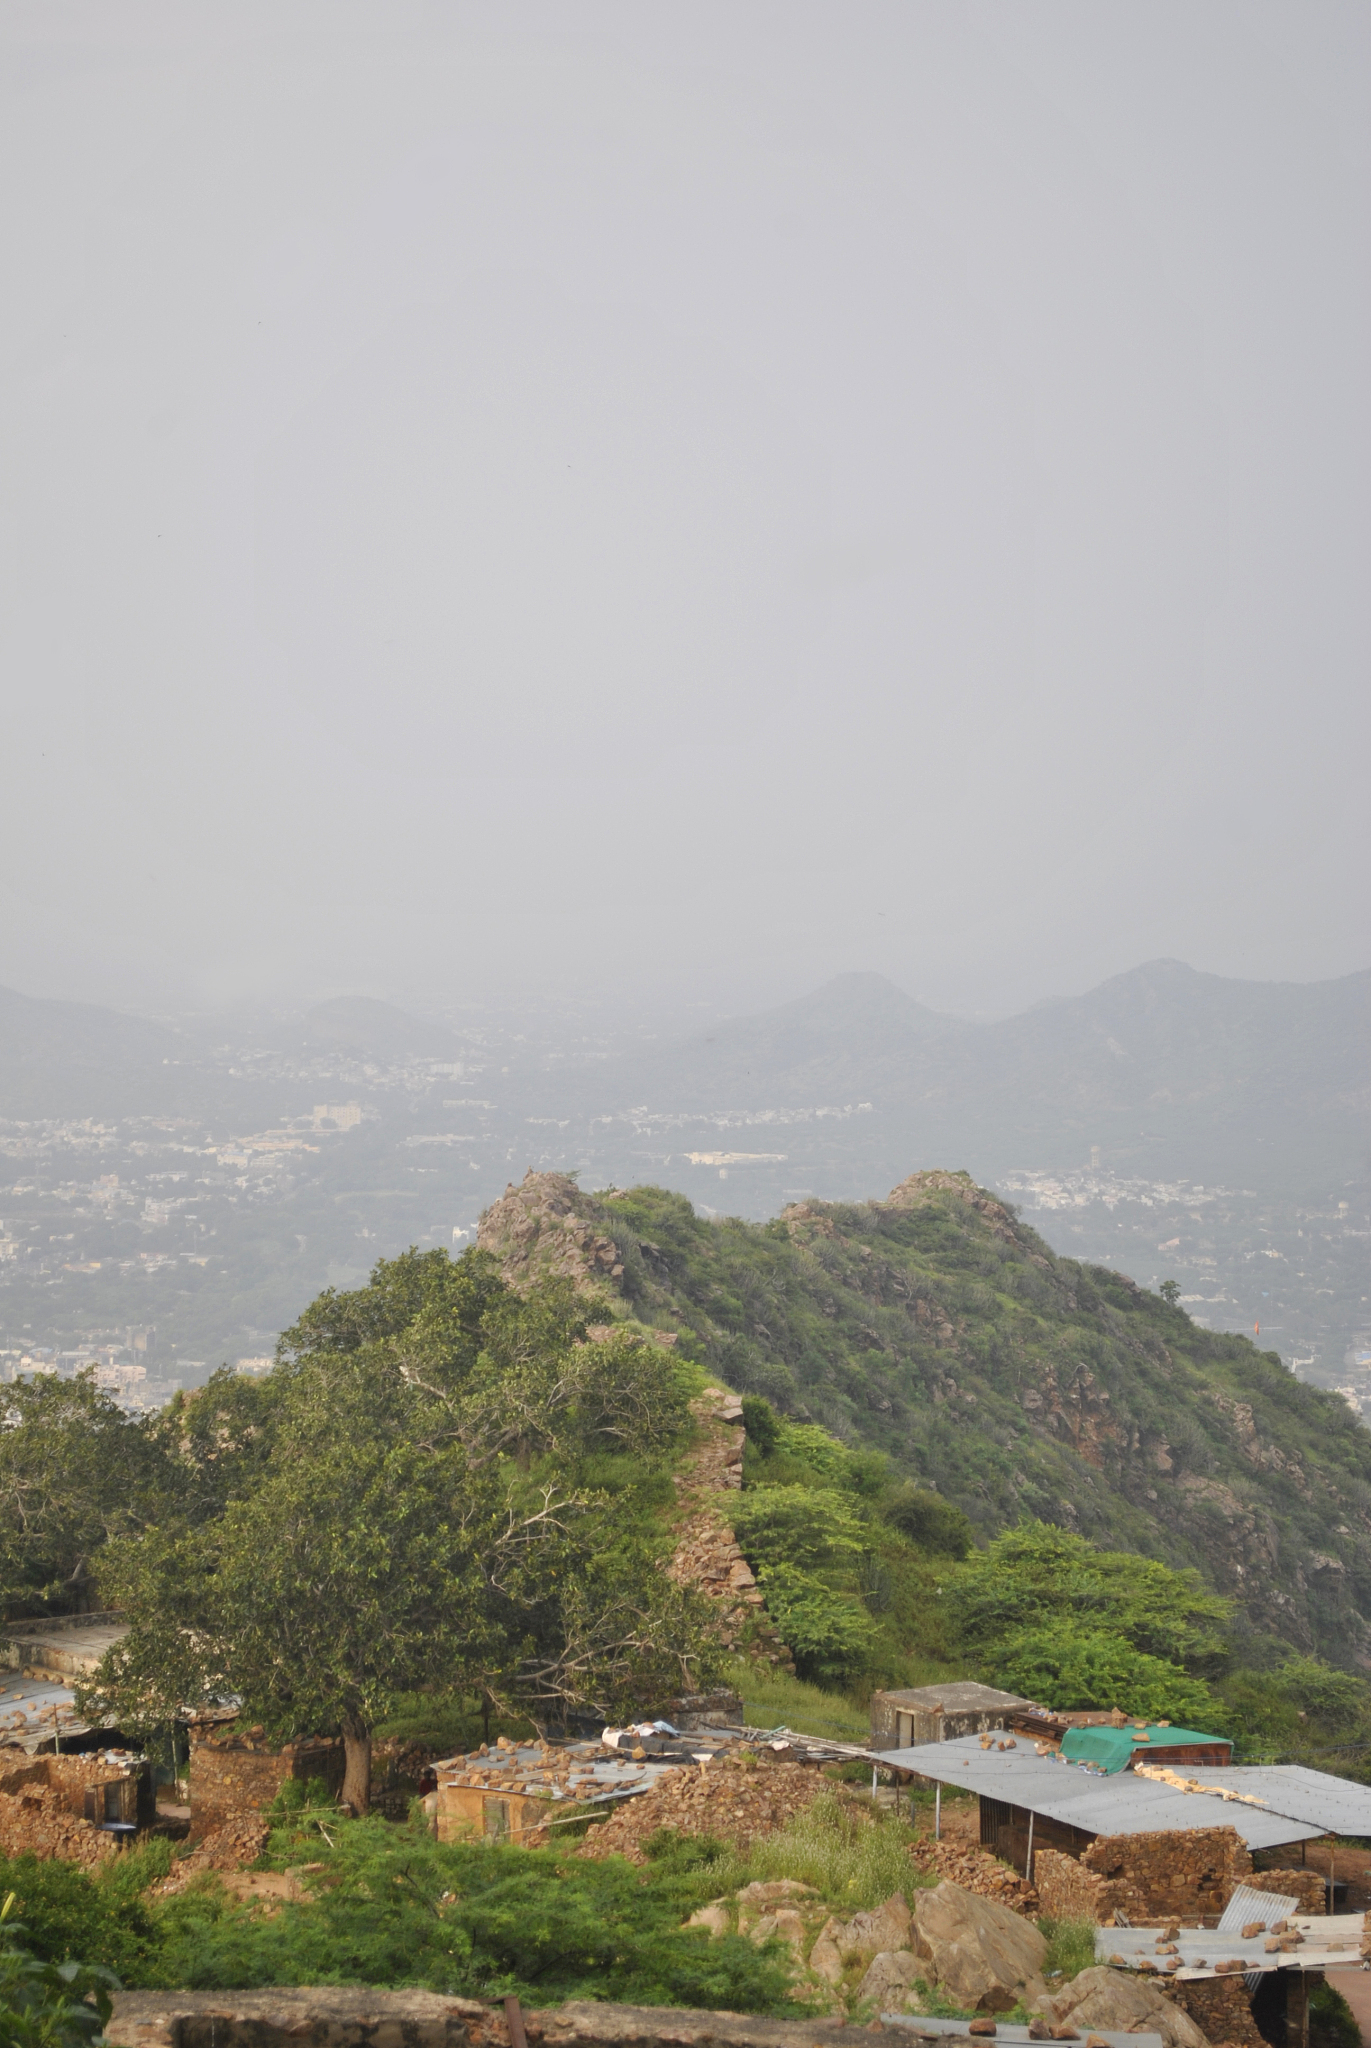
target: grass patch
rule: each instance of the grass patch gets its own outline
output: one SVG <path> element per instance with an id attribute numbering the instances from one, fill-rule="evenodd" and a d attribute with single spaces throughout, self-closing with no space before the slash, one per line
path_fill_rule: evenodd
<path id="1" fill-rule="evenodd" d="M 733 1891 L 754 1880 L 791 1879 L 814 1887 L 829 1904 L 846 1912 L 875 1908 L 896 1893 L 906 1894 L 936 1881 L 915 1870 L 907 1853 L 914 1832 L 891 1816 L 858 1807 L 827 1793 L 775 1835 L 756 1841 L 748 1858 L 722 1857 L 709 1871 L 717 1892 Z"/>
<path id="2" fill-rule="evenodd" d="M 739 1662 L 731 1665 L 724 1676 L 743 1696 L 745 1721 L 751 1726 L 765 1728 L 788 1727 L 799 1733 L 830 1737 L 858 1745 L 869 1741 L 869 1712 L 841 1693 L 831 1692 L 761 1663 Z"/>
<path id="3" fill-rule="evenodd" d="M 1052 1918 L 1045 1915 L 1036 1922 L 1049 1947 L 1043 1966 L 1043 1976 L 1050 1978 L 1058 1976 L 1064 1983 L 1096 1963 L 1096 1929 L 1092 1922 Z"/>

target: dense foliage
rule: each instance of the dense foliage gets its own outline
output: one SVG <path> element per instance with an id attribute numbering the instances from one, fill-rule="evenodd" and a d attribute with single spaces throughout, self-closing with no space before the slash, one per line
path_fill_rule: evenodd
<path id="1" fill-rule="evenodd" d="M 1371 1438 L 1339 1398 L 1306 1386 L 1247 1339 L 1198 1328 L 1181 1307 L 1141 1290 L 1121 1275 L 1055 1256 L 1035 1233 L 961 1174 L 916 1175 L 884 1203 L 797 1205 L 769 1225 L 700 1217 L 682 1195 L 650 1187 L 578 1202 L 590 1225 L 613 1236 L 623 1268 L 621 1312 L 673 1325 L 694 1354 L 745 1395 L 766 1397 L 789 1418 L 822 1424 L 847 1443 L 886 1451 L 896 1472 L 965 1512 L 981 1541 L 1026 1520 L 1049 1522 L 1106 1547 L 1197 1569 L 1210 1589 L 1236 1599 L 1235 1631 L 1297 1651 L 1349 1662 L 1371 1650 Z"/>
<path id="2" fill-rule="evenodd" d="M 110 1991 L 118 1988 L 118 1981 L 102 1968 L 74 1961 L 57 1962 L 33 1953 L 26 1939 L 27 1929 L 11 1916 L 17 1900 L 12 1892 L 0 1908 L 0 2039 L 7 2048 L 86 2048 L 100 2036 L 111 2012 Z"/>
<path id="3" fill-rule="evenodd" d="M 513 1295 L 483 1255 L 410 1254 L 379 1265 L 369 1288 L 322 1296 L 281 1340 L 281 1363 L 269 1382 L 249 1388 L 225 1372 L 144 1433 L 149 1458 L 160 1461 L 153 1520 L 114 1536 L 98 1557 L 101 1595 L 126 1613 L 131 1627 L 82 1696 L 87 1710 L 127 1726 L 153 1727 L 189 1705 L 232 1697 L 273 1733 L 342 1731 L 348 1751 L 347 1800 L 360 1811 L 368 1804 L 370 1734 L 406 1692 L 464 1689 L 543 1721 L 580 1706 L 607 1714 L 699 1684 L 710 1663 L 698 1600 L 667 1581 L 658 1567 L 667 1531 L 652 1505 L 664 1462 L 687 1428 L 690 1374 L 628 1330 L 589 1343 L 585 1309 L 564 1280 Z"/>

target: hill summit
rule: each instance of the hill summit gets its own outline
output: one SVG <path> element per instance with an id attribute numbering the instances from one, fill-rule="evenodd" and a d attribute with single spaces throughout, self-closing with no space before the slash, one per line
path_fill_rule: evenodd
<path id="1" fill-rule="evenodd" d="M 912 1173 L 883 1200 L 855 1203 L 797 1202 L 768 1224 L 701 1218 L 684 1196 L 651 1186 L 587 1195 L 567 1176 L 531 1173 L 485 1213 L 479 1238 L 513 1284 L 557 1272 L 605 1302 L 605 1315 L 660 1327 L 738 1392 L 764 1394 L 784 1414 L 821 1423 L 842 1440 L 886 1452 L 895 1468 L 961 1507 L 983 1537 L 1036 1518 L 1109 1546 L 1197 1569 L 1215 1590 L 1234 1597 L 1251 1630 L 1338 1661 L 1371 1662 L 1371 1438 L 1339 1398 L 1304 1385 L 1246 1338 L 1199 1329 L 1181 1308 L 1112 1271 L 1059 1257 L 1004 1204 L 960 1172 Z"/>

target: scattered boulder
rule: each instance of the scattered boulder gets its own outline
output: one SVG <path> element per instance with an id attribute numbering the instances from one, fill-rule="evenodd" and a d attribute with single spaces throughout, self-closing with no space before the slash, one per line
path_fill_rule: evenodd
<path id="1" fill-rule="evenodd" d="M 726 1905 L 721 1902 L 713 1902 L 693 1912 L 685 1924 L 691 1927 L 700 1927 L 706 1930 L 712 1937 L 729 1933 L 732 1928 L 732 1919 Z"/>
<path id="2" fill-rule="evenodd" d="M 912 1951 L 905 1949 L 878 1954 L 870 1964 L 858 1988 L 858 2000 L 875 2000 L 877 2011 L 922 2012 L 926 2009 L 916 1985 L 926 1976 L 926 1967 Z"/>
<path id="3" fill-rule="evenodd" d="M 911 1917 L 905 1898 L 898 1893 L 893 1895 L 878 1908 L 855 1914 L 847 1924 L 840 1946 L 844 1955 L 869 1952 L 877 1953 L 902 1951 L 908 1947 Z"/>
<path id="4" fill-rule="evenodd" d="M 803 1916 L 792 1908 L 780 1907 L 773 1913 L 763 1915 L 751 1930 L 751 1938 L 758 1946 L 774 1936 L 787 1942 L 796 1953 L 797 1958 L 802 1955 L 806 1940 L 806 1929 Z"/>
<path id="5" fill-rule="evenodd" d="M 1079 2031 L 1113 2032 L 1148 2031 L 1161 2034 L 1165 2048 L 1208 2048 L 1206 2037 L 1196 2023 L 1153 1984 L 1130 1972 L 1097 1966 L 1085 1970 L 1058 1992 L 1037 1997 L 1036 2008 L 1054 2028 L 1069 2025 Z"/>
<path id="6" fill-rule="evenodd" d="M 945 1880 L 932 1891 L 920 1894 L 912 1919 L 911 1947 L 923 1966 L 922 1974 L 934 1981 L 961 2008 L 985 2012 L 1008 2011 L 1021 1999 L 1028 2003 L 1046 1992 L 1041 1973 L 1047 1950 L 1046 1940 L 1032 1923 L 995 1901 L 979 1897 Z"/>

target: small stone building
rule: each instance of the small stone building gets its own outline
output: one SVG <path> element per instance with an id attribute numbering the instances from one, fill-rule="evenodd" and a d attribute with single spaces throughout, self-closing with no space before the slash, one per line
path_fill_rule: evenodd
<path id="1" fill-rule="evenodd" d="M 341 1738 L 309 1737 L 279 1745 L 268 1740 L 260 1727 L 241 1727 L 233 1716 L 205 1716 L 189 1723 L 189 1772 L 192 1836 L 198 1838 L 232 1812 L 269 1809 L 286 1780 L 323 1779 L 333 1797 L 340 1793 L 346 1768 Z"/>
<path id="2" fill-rule="evenodd" d="M 973 1681 L 958 1680 L 937 1686 L 874 1693 L 871 1700 L 870 1745 L 873 1750 L 889 1750 L 1005 1729 L 1010 1716 L 1026 1711 L 1032 1703 L 1022 1698 Z"/>

